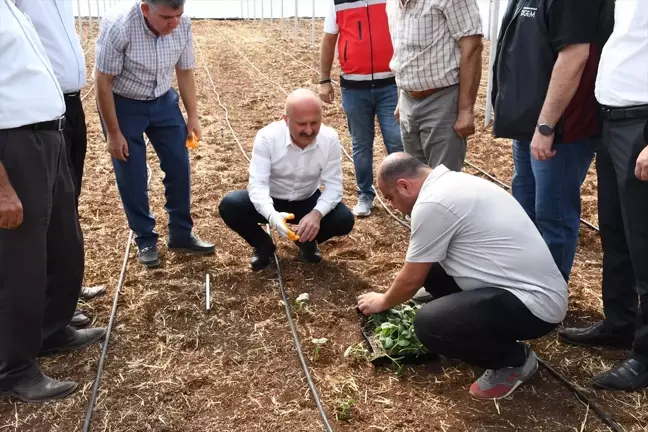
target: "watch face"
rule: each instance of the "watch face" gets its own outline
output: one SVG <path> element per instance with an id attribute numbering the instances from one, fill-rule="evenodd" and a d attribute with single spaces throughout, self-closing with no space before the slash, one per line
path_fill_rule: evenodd
<path id="1" fill-rule="evenodd" d="M 542 135 L 547 136 L 551 135 L 553 133 L 553 129 L 551 126 L 544 124 L 542 124 L 538 126 L 538 130 Z"/>

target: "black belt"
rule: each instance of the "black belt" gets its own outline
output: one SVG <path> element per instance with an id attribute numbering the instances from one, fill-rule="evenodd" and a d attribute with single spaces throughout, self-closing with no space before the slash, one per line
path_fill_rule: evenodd
<path id="1" fill-rule="evenodd" d="M 613 107 L 601 105 L 601 114 L 604 119 L 609 120 L 641 119 L 648 119 L 648 104 L 644 105 L 641 105 L 625 107 Z"/>
<path id="2" fill-rule="evenodd" d="M 75 100 L 79 99 L 81 95 L 81 92 L 79 91 L 75 91 L 77 92 L 65 93 L 64 95 L 64 99 L 66 103 Z"/>
<path id="3" fill-rule="evenodd" d="M 17 129 L 26 129 L 36 131 L 63 131 L 65 126 L 65 116 L 61 116 L 59 119 L 31 124 L 18 127 Z"/>

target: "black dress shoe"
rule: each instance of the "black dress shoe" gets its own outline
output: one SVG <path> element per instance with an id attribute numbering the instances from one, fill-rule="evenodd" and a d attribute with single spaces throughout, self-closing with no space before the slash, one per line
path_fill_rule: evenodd
<path id="1" fill-rule="evenodd" d="M 558 331 L 559 338 L 564 341 L 571 344 L 577 345 L 606 347 L 628 349 L 632 348 L 634 337 L 634 333 L 622 333 L 611 330 L 606 326 L 603 320 L 591 326 L 584 328 L 566 328 Z"/>
<path id="2" fill-rule="evenodd" d="M 598 375 L 593 378 L 593 384 L 598 387 L 609 390 L 626 391 L 633 391 L 646 388 L 648 387 L 648 365 L 635 359 L 629 358 L 621 362 L 608 371 Z"/>
<path id="3" fill-rule="evenodd" d="M 100 286 L 90 287 L 83 287 L 81 290 L 80 295 L 79 297 L 83 300 L 89 300 L 105 293 L 107 291 L 106 290 L 105 286 L 101 285 Z"/>
<path id="4" fill-rule="evenodd" d="M 158 251 L 156 246 L 148 246 L 150 247 L 145 247 L 139 250 L 138 255 L 138 261 L 145 266 L 149 268 L 156 267 L 160 265 L 160 261 Z"/>
<path id="5" fill-rule="evenodd" d="M 98 341 L 104 337 L 106 333 L 105 328 L 94 328 L 78 330 L 68 325 L 65 330 L 44 340 L 41 346 L 39 356 L 45 356 L 58 353 L 62 353 L 80 349 L 90 345 Z"/>
<path id="6" fill-rule="evenodd" d="M 90 324 L 91 320 L 84 313 L 77 309 L 74 313 L 72 320 L 71 319 L 70 325 L 76 328 L 80 328 L 85 327 Z"/>
<path id="7" fill-rule="evenodd" d="M 300 250 L 301 256 L 303 261 L 310 263 L 319 263 L 322 259 L 320 251 L 315 241 L 303 242 L 295 241 Z"/>
<path id="8" fill-rule="evenodd" d="M 275 244 L 270 240 L 268 242 L 259 247 L 255 248 L 250 264 L 253 271 L 259 271 L 265 269 L 270 263 L 276 248 Z"/>
<path id="9" fill-rule="evenodd" d="M 19 399 L 26 402 L 35 403 L 41 403 L 66 397 L 72 393 L 77 387 L 77 383 L 70 381 L 59 381 L 51 378 L 39 372 L 37 376 L 19 381 L 11 387 L 6 389 L 0 389 L 0 395 Z"/>
<path id="10" fill-rule="evenodd" d="M 188 252 L 203 254 L 210 254 L 214 252 L 215 246 L 198 238 L 194 233 L 191 233 L 189 240 L 187 242 L 181 243 L 170 240 L 168 244 L 168 248 L 173 251 Z"/>

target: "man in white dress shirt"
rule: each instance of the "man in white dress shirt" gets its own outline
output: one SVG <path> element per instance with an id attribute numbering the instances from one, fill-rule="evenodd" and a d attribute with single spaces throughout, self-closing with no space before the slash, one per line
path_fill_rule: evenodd
<path id="1" fill-rule="evenodd" d="M 341 145 L 337 133 L 331 128 L 322 124 L 321 100 L 313 91 L 298 88 L 288 96 L 283 119 L 272 123 L 259 131 L 255 139 L 249 171 L 248 189 L 229 193 L 220 203 L 219 210 L 224 222 L 246 240 L 254 249 L 251 265 L 253 270 L 261 270 L 269 265 L 275 246 L 271 238 L 258 224 L 267 222 L 284 237 L 295 241 L 305 262 L 316 263 L 321 262 L 321 255 L 317 245 L 333 237 L 346 235 L 353 229 L 354 217 L 351 211 L 341 202 L 343 189 L 342 184 Z M 292 231 L 287 227 L 286 220 L 297 225 Z M 321 184 L 325 190 L 320 191 Z"/>
<path id="2" fill-rule="evenodd" d="M 86 65 L 83 51 L 74 26 L 74 19 L 72 3 L 65 0 L 15 0 L 15 5 L 22 13 L 28 17 L 34 26 L 51 63 L 54 73 L 63 92 L 66 106 L 64 134 L 67 152 L 67 158 L 75 189 L 77 211 L 82 182 L 87 145 L 87 132 L 84 112 L 80 92 L 81 88 L 86 84 Z M 84 287 L 81 291 L 81 298 L 87 300 L 105 292 L 105 287 Z M 91 320 L 78 309 L 70 323 L 78 328 L 90 324 Z"/>
<path id="3" fill-rule="evenodd" d="M 68 325 L 75 310 L 83 275 L 83 247 L 78 219 L 76 215 L 74 188 L 67 163 L 65 142 L 63 136 L 65 104 L 62 92 L 45 51 L 33 26 L 10 0 L 0 0 L 0 120 L 0 394 L 32 402 L 42 402 L 67 396 L 76 389 L 76 383 L 56 381 L 43 374 L 36 361 L 36 356 L 79 349 L 104 337 L 105 329 L 76 330 Z"/>
<path id="4" fill-rule="evenodd" d="M 648 388 L 648 3 L 644 0 L 625 0 L 615 2 L 615 21 L 614 30 L 603 50 L 597 78 L 595 95 L 602 106 L 603 126 L 601 145 L 597 152 L 598 204 L 601 240 L 603 252 L 603 279 L 602 290 L 604 319 L 586 328 L 567 328 L 558 333 L 565 342 L 579 345 L 612 347 L 631 350 L 629 357 L 592 379 L 595 385 L 604 389 L 630 391 Z"/>

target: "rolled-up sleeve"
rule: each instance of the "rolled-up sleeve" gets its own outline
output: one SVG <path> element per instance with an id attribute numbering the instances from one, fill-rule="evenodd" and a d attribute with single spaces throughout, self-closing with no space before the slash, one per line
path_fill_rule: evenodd
<path id="1" fill-rule="evenodd" d="M 187 42 L 183 51 L 176 66 L 180 69 L 183 70 L 195 69 L 195 54 L 193 40 L 193 34 L 191 24 L 189 20 L 187 32 L 188 31 Z"/>
<path id="2" fill-rule="evenodd" d="M 447 0 L 442 10 L 447 22 L 450 33 L 456 41 L 466 36 L 483 35 L 482 23 L 479 8 L 476 0 Z"/>
<path id="3" fill-rule="evenodd" d="M 324 189 L 316 204 L 315 209 L 319 211 L 324 216 L 327 214 L 341 202 L 343 194 L 343 182 L 341 158 L 341 145 L 337 133 L 333 139 L 334 141 L 330 147 L 328 154 L 328 159 L 321 175 L 321 179 Z"/>
<path id="4" fill-rule="evenodd" d="M 249 196 L 257 212 L 267 219 L 275 210 L 273 201 L 270 195 L 269 181 L 271 170 L 271 153 L 265 138 L 258 132 L 253 147 L 252 156 L 249 169 L 249 175 L 248 190 Z"/>
<path id="5" fill-rule="evenodd" d="M 96 44 L 96 70 L 107 75 L 118 75 L 122 72 L 124 61 L 124 53 L 127 43 L 122 31 L 114 22 L 107 19 L 101 19 L 99 34 Z"/>

